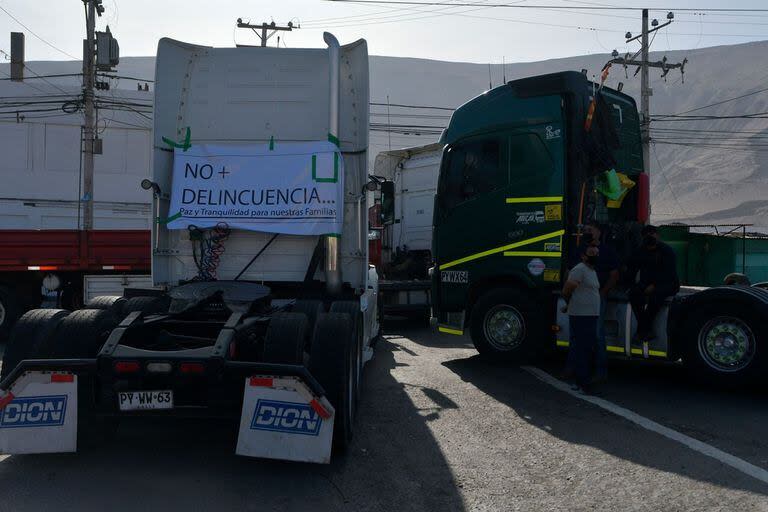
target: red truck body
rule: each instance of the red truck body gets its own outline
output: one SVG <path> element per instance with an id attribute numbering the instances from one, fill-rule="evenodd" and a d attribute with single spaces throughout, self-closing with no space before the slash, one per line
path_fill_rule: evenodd
<path id="1" fill-rule="evenodd" d="M 0 239 L 0 272 L 21 271 L 79 271 L 98 272 L 106 270 L 136 271 L 149 272 L 150 266 L 150 232 L 146 230 L 108 230 L 88 231 L 66 230 L 3 230 Z"/>

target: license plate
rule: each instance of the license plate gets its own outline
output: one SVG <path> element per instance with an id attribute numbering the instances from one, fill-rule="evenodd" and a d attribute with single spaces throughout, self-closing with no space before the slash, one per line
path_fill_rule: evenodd
<path id="1" fill-rule="evenodd" d="M 139 391 L 119 392 L 118 399 L 120 411 L 145 410 L 152 410 L 173 409 L 173 391 L 169 390 L 160 390 L 158 391 Z"/>

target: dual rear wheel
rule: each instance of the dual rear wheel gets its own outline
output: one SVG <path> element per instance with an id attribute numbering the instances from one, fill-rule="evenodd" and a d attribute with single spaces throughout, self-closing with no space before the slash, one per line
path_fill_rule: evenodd
<path id="1" fill-rule="evenodd" d="M 264 343 L 263 361 L 272 363 L 303 364 L 307 356 L 309 372 L 322 386 L 328 399 L 336 411 L 334 427 L 334 446 L 338 451 L 347 447 L 353 437 L 353 426 L 359 394 L 360 374 L 362 363 L 362 316 L 357 302 L 347 301 L 334 302 L 327 314 L 319 301 L 297 301 L 292 311 L 272 315 Z"/>

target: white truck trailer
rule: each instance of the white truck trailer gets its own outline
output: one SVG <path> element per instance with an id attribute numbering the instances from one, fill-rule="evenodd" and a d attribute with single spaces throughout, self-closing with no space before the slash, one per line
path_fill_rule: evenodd
<path id="1" fill-rule="evenodd" d="M 382 309 L 385 313 L 398 314 L 421 314 L 428 317 L 430 304 L 430 282 L 427 272 L 432 263 L 432 214 L 442 153 L 442 144 L 431 144 L 423 146 L 381 152 L 377 155 L 373 175 L 393 182 L 393 201 L 388 207 L 391 211 L 383 214 L 383 222 L 372 230 L 371 237 L 380 241 L 376 246 L 382 251 L 377 258 Z M 386 203 L 378 207 L 386 210 Z"/>
<path id="2" fill-rule="evenodd" d="M 154 286 L 163 290 L 132 290 L 131 298 L 106 298 L 92 302 L 101 309 L 31 311 L 18 320 L 5 354 L 0 385 L 0 453 L 75 452 L 79 424 L 93 419 L 132 416 L 229 416 L 240 425 L 235 452 L 240 455 L 328 463 L 332 445 L 342 449 L 350 440 L 364 362 L 372 356 L 371 344 L 378 333 L 376 272 L 368 266 L 366 204 L 368 129 L 368 58 L 365 40 L 341 47 L 334 36 L 325 33 L 326 49 L 210 48 L 162 38 L 157 52 L 152 177 L 141 184 L 152 197 L 152 274 Z"/>
<path id="3" fill-rule="evenodd" d="M 0 196 L 0 343 L 4 340 L 16 319 L 28 309 L 40 307 L 43 287 L 59 293 L 58 302 L 68 308 L 80 306 L 91 299 L 95 290 L 105 294 L 121 293 L 124 287 L 149 283 L 150 259 L 149 251 L 150 197 L 135 184 L 149 175 L 151 156 L 151 128 L 140 124 L 142 117 L 132 112 L 111 110 L 110 103 L 101 112 L 98 135 L 103 151 L 95 157 L 94 198 L 84 197 L 81 186 L 82 114 L 76 111 L 81 91 L 70 87 L 71 96 L 61 95 L 61 89 L 47 94 L 45 90 L 27 83 L 0 81 L 0 90 L 6 110 L 16 104 L 21 111 L 16 117 L 0 119 L 0 178 L 2 185 Z M 109 102 L 130 104 L 151 101 L 150 93 L 122 91 L 100 92 Z M 94 230 L 82 231 L 82 207 L 86 201 L 94 201 Z M 28 112 L 24 109 L 50 109 L 55 111 L 39 113 Z"/>

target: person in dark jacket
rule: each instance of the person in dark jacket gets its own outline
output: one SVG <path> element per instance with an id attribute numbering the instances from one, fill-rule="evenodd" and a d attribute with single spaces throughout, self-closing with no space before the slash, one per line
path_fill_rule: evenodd
<path id="1" fill-rule="evenodd" d="M 630 276 L 635 277 L 629 294 L 632 307 L 638 323 L 636 338 L 643 341 L 647 341 L 654 338 L 653 325 L 656 316 L 662 307 L 666 299 L 675 295 L 680 290 L 680 285 L 676 267 L 676 255 L 670 246 L 659 240 L 658 231 L 655 226 L 648 225 L 643 227 L 641 234 L 643 238 L 642 246 L 629 262 Z"/>

